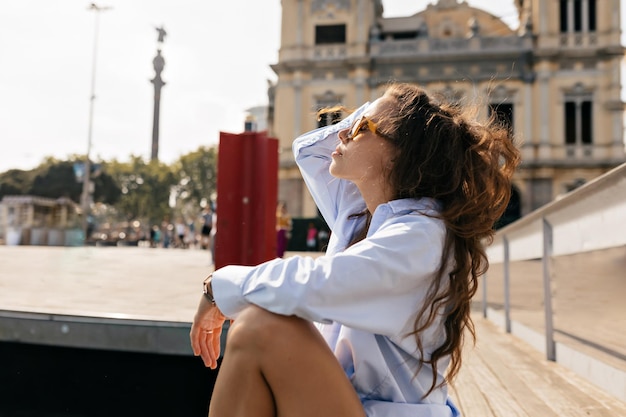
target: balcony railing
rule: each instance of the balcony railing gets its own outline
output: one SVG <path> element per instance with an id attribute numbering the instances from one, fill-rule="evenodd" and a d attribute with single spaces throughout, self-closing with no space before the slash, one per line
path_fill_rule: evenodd
<path id="1" fill-rule="evenodd" d="M 485 37 L 441 39 L 437 38 L 428 38 L 401 40 L 386 40 L 370 43 L 370 51 L 372 57 L 396 57 L 409 55 L 413 56 L 456 55 L 487 53 L 498 53 L 513 54 L 532 50 L 532 41 L 529 37 L 509 36 L 503 37 Z"/>

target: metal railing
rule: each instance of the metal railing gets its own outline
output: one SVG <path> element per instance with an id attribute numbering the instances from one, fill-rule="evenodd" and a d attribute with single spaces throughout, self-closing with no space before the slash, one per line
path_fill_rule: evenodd
<path id="1" fill-rule="evenodd" d="M 511 334 L 511 263 L 521 261 L 540 261 L 543 286 L 543 313 L 545 321 L 545 352 L 548 360 L 555 361 L 557 352 L 554 335 L 553 288 L 554 273 L 553 262 L 557 256 L 581 254 L 593 251 L 608 250 L 626 245 L 626 163 L 616 168 L 547 205 L 508 225 L 497 232 L 492 244 L 486 249 L 490 264 L 490 270 L 482 281 L 482 310 L 484 317 L 488 318 L 488 309 L 487 287 L 493 264 L 501 264 L 503 282 L 497 282 L 497 286 L 503 288 L 503 317 L 500 324 Z M 566 281 L 567 277 L 561 277 Z"/>

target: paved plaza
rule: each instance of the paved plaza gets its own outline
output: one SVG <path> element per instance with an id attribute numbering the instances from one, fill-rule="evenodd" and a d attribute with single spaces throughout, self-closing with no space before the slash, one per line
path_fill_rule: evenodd
<path id="1" fill-rule="evenodd" d="M 202 280 L 213 270 L 210 252 L 202 250 L 129 247 L 55 247 L 33 246 L 0 246 L 0 309 L 58 314 L 180 322 L 191 322 L 202 291 Z"/>

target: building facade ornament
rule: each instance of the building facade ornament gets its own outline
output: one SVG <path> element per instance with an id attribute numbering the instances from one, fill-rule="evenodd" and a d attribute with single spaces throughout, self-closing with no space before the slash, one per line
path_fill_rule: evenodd
<path id="1" fill-rule="evenodd" d="M 311 13 L 314 14 L 322 11 L 326 11 L 332 7 L 336 10 L 350 10 L 350 0 L 312 0 L 311 5 Z"/>
<path id="2" fill-rule="evenodd" d="M 457 7 L 460 4 L 458 0 L 439 0 L 435 5 L 434 7 L 442 9 L 451 8 Z M 461 4 L 466 2 L 462 1 Z"/>

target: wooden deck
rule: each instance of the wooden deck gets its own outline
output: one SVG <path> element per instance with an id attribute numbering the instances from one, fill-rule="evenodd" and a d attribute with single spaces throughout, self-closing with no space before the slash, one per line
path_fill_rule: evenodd
<path id="1" fill-rule="evenodd" d="M 546 360 L 541 353 L 516 337 L 506 333 L 491 322 L 477 315 L 474 319 L 477 331 L 477 342 L 474 347 L 467 343 L 462 369 L 451 393 L 465 417 L 603 417 L 626 416 L 626 404 L 611 396 L 562 366 Z"/>

